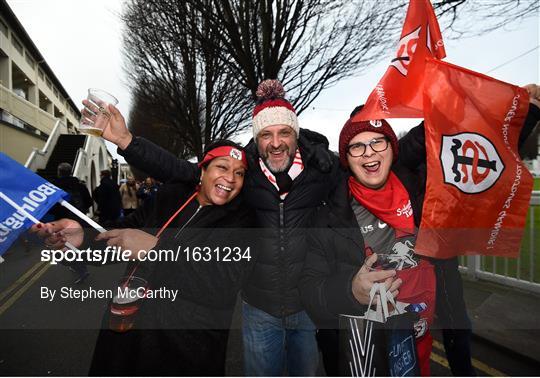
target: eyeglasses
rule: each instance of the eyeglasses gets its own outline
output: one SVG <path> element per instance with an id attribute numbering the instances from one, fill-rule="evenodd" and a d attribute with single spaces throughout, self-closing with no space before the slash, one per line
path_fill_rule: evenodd
<path id="1" fill-rule="evenodd" d="M 364 155 L 366 151 L 367 146 L 370 146 L 374 152 L 382 152 L 386 150 L 389 145 L 388 140 L 386 137 L 376 138 L 372 140 L 368 143 L 364 143 L 360 142 L 352 144 L 347 147 L 347 153 L 353 157 L 359 157 Z"/>

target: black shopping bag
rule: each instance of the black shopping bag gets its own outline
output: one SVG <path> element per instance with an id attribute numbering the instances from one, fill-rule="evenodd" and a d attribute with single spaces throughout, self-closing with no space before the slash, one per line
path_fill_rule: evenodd
<path id="1" fill-rule="evenodd" d="M 388 318 L 386 323 L 383 325 L 385 330 L 389 375 L 393 377 L 407 377 L 420 375 L 420 366 L 417 355 L 414 328 L 414 324 L 419 318 L 418 314 L 414 313 L 402 313 L 404 314 L 395 315 Z"/>
<path id="2" fill-rule="evenodd" d="M 340 352 L 339 371 L 340 376 L 364 377 L 385 376 L 389 376 L 390 372 L 388 367 L 387 340 L 384 327 L 384 323 L 368 320 L 363 317 L 340 315 L 339 320 L 340 331 L 339 334 L 339 348 Z"/>
<path id="3" fill-rule="evenodd" d="M 414 330 L 414 324 L 418 319 L 418 314 L 406 312 L 398 309 L 404 306 L 397 306 L 392 296 L 385 291 L 384 285 L 375 284 L 370 294 L 371 300 L 365 315 L 361 316 L 340 315 L 339 319 L 340 331 L 339 343 L 340 353 L 340 375 L 361 377 L 384 376 L 419 376 L 420 372 L 416 349 Z M 371 305 L 377 293 L 379 304 L 374 311 Z M 388 302 L 392 305 L 392 312 L 388 308 Z"/>

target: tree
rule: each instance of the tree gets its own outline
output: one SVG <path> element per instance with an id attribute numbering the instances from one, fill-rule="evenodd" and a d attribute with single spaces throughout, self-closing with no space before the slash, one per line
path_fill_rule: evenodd
<path id="1" fill-rule="evenodd" d="M 201 158 L 204 146 L 216 139 L 230 137 L 246 126 L 249 98 L 245 88 L 230 84 L 234 82 L 231 71 L 223 64 L 215 50 L 219 45 L 208 48 L 203 47 L 194 36 L 193 32 L 210 39 L 215 38 L 214 31 L 208 27 L 197 10 L 186 3 L 169 0 L 161 1 L 134 0 L 127 3 L 123 15 L 126 30 L 124 34 L 125 56 L 127 63 L 127 73 L 136 97 L 135 105 L 143 104 L 149 107 L 133 111 L 132 123 L 138 124 L 145 120 L 145 110 L 150 110 L 154 125 L 166 125 L 175 132 L 179 139 L 175 144 L 173 152 L 183 155 L 188 154 Z"/>
<path id="2" fill-rule="evenodd" d="M 252 107 L 257 86 L 262 80 L 277 78 L 283 83 L 298 114 L 305 110 L 323 90 L 343 79 L 366 71 L 374 63 L 394 53 L 396 40 L 402 25 L 408 0 L 391 1 L 293 0 L 187 0 L 180 2 L 173 0 L 130 0 L 123 17 L 126 22 L 126 48 L 132 81 L 138 86 L 146 86 L 152 78 L 154 84 L 168 88 L 170 108 L 175 115 L 175 128 L 186 140 L 186 146 L 198 155 L 202 144 L 207 143 L 217 134 L 210 132 L 212 126 L 221 131 L 219 135 L 231 135 L 247 126 L 247 116 Z M 488 30 L 538 11 L 538 1 L 502 0 L 434 0 L 434 6 L 443 27 L 455 36 Z M 465 14 L 482 17 L 489 15 L 489 23 L 484 22 L 473 27 L 460 21 Z M 223 122 L 234 113 L 233 122 Z M 230 132 L 230 125 L 240 125 Z"/>
<path id="3" fill-rule="evenodd" d="M 536 0 L 432 0 L 434 8 L 437 14 L 442 17 L 443 23 L 451 34 L 444 37 L 451 38 L 457 38 L 465 36 L 479 35 L 500 28 L 509 24 L 518 25 L 520 20 L 529 17 L 538 17 L 538 12 L 540 8 L 540 3 Z"/>
<path id="4" fill-rule="evenodd" d="M 218 39 L 207 39 L 200 34 L 196 36 L 202 44 L 212 49 L 222 48 L 221 60 L 235 73 L 238 84 L 248 88 L 254 98 L 258 83 L 265 79 L 272 78 L 280 79 L 289 93 L 289 98 L 299 114 L 306 109 L 322 90 L 342 79 L 366 68 L 376 61 L 390 44 L 387 32 L 398 28 L 399 22 L 392 16 L 397 9 L 384 2 L 367 2 L 347 3 L 331 0 L 283 1 L 241 1 L 227 0 L 216 2 L 187 0 L 203 14 Z"/>
<path id="5" fill-rule="evenodd" d="M 184 142 L 185 137 L 174 129 L 167 114 L 163 110 L 163 105 L 153 97 L 139 92 L 139 88 L 134 88 L 133 95 L 133 105 L 129 116 L 130 122 L 129 128 L 134 134 L 144 137 L 149 140 L 182 158 L 189 158 L 193 156 L 191 151 L 187 147 Z M 164 98 L 161 94 L 158 98 Z"/>
<path id="6" fill-rule="evenodd" d="M 409 0 L 393 1 L 291 0 L 223 0 L 215 2 L 196 0 L 185 0 L 201 11 L 218 38 L 208 39 L 201 35 L 197 37 L 205 46 L 218 46 L 224 50 L 221 56 L 238 78 L 239 84 L 245 86 L 254 95 L 259 82 L 268 78 L 278 78 L 283 82 L 298 113 L 306 109 L 322 91 L 342 79 L 363 72 L 383 57 L 393 54 L 397 36 L 401 28 Z M 513 0 L 491 1 L 487 0 L 434 0 L 434 7 L 443 24 L 455 36 L 462 36 L 465 32 L 472 33 L 501 26 L 510 20 L 516 21 L 515 17 L 523 17 L 538 8 L 537 2 L 517 2 Z M 470 15 L 483 17 L 490 16 L 490 23 L 484 22 L 483 26 L 472 27 L 468 24 L 457 22 L 463 8 L 468 9 Z"/>

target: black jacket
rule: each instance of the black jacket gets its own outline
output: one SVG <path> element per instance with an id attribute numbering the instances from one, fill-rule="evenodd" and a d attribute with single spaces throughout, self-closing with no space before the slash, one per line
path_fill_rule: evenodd
<path id="1" fill-rule="evenodd" d="M 323 135 L 301 128 L 298 143 L 305 169 L 293 182 L 292 188 L 285 200 L 281 201 L 276 189 L 263 174 L 260 168 L 256 143 L 252 140 L 246 147 L 249 168 L 244 183 L 243 194 L 247 204 L 256 211 L 257 226 L 263 229 L 259 238 L 258 261 L 254 268 L 252 279 L 243 287 L 243 297 L 250 304 L 276 317 L 283 317 L 303 310 L 299 293 L 298 284 L 307 249 L 306 238 L 306 229 L 310 224 L 316 209 L 326 201 L 339 176 L 337 157 L 328 150 L 328 141 Z M 177 179 L 196 182 L 199 172 L 195 164 L 176 159 L 173 155 L 141 138 L 137 138 L 123 151 L 119 150 L 129 163 L 146 172 L 162 182 Z"/>
<path id="2" fill-rule="evenodd" d="M 151 289 L 167 288 L 180 290 L 178 296 L 172 303 L 169 299 L 143 299 L 135 321 L 135 329 L 125 333 L 115 333 L 109 329 L 109 311 L 105 316 L 95 351 L 90 374 L 97 375 L 224 375 L 227 338 L 236 298 L 242 284 L 247 278 L 256 257 L 255 250 L 251 249 L 251 260 L 224 261 L 225 253 L 224 247 L 239 247 L 243 252 L 250 246 L 247 236 L 242 234 L 252 222 L 252 212 L 242 204 L 242 199 L 238 197 L 226 205 L 201 207 L 195 214 L 198 203 L 193 201 L 185 210 L 191 212 L 190 216 L 176 218 L 162 235 L 154 250 L 166 250 L 181 251 L 174 261 L 142 262 L 134 275 L 145 277 Z M 167 184 L 160 189 L 153 200 L 148 201 L 125 219 L 116 223 L 117 227 L 141 228 L 154 234 L 186 200 L 193 191 L 193 186 Z M 184 251 L 202 247 L 221 248 L 220 262 L 214 253 L 209 261 L 195 261 L 192 255 L 189 262 Z M 132 264 L 126 271 L 131 272 Z"/>
<path id="3" fill-rule="evenodd" d="M 53 180 L 53 184 L 67 192 L 70 196 L 68 202 L 84 213 L 87 213 L 93 202 L 87 187 L 77 178 L 72 176 L 60 177 Z M 73 214 L 73 213 L 62 206 L 58 204 L 51 209 L 51 213 L 55 219 L 67 218 L 81 220 Z"/>
<path id="4" fill-rule="evenodd" d="M 113 221 L 120 217 L 122 208 L 121 198 L 118 185 L 109 177 L 102 177 L 100 185 L 94 189 L 93 197 L 98 206 L 99 218 L 101 222 L 108 221 Z"/>

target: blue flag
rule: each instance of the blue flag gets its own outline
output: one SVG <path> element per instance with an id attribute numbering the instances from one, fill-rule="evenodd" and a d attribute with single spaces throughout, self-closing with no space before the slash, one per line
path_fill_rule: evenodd
<path id="1" fill-rule="evenodd" d="M 6 196 L 22 208 L 29 214 L 38 219 L 44 216 L 52 206 L 64 198 L 69 197 L 67 193 L 50 183 L 41 177 L 4 154 L 0 152 L 0 191 Z M 4 200 L 0 198 L 0 257 L 22 233 L 34 224 L 25 214 L 12 206 Z"/>

